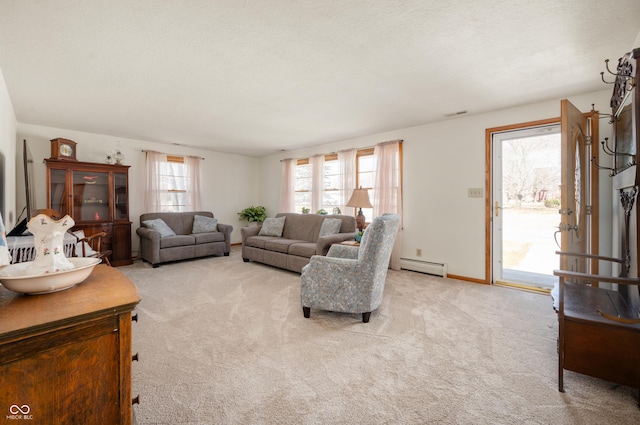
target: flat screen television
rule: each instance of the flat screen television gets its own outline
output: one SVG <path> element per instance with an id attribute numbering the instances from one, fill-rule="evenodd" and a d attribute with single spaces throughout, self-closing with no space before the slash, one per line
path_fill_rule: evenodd
<path id="1" fill-rule="evenodd" d="M 18 223 L 7 235 L 10 236 L 17 236 L 30 235 L 27 229 L 27 224 L 34 212 L 35 200 L 33 185 L 33 172 L 34 174 L 33 165 L 34 161 L 25 139 L 23 142 L 23 169 L 25 198 L 25 206 L 17 219 Z M 20 219 L 26 211 L 26 216 L 21 221 Z"/>

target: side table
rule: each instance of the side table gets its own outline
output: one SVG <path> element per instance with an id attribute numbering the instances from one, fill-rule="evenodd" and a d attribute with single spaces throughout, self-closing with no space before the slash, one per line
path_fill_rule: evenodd
<path id="1" fill-rule="evenodd" d="M 345 241 L 341 242 L 341 245 L 354 246 L 360 247 L 360 242 L 353 240 L 347 240 L 349 241 Z"/>

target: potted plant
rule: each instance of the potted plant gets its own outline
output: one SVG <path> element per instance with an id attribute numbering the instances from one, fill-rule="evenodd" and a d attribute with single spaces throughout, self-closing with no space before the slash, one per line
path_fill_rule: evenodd
<path id="1" fill-rule="evenodd" d="M 321 215 L 326 215 L 328 214 L 326 210 L 324 209 L 320 209 L 315 213 Z"/>
<path id="2" fill-rule="evenodd" d="M 266 211 L 265 207 L 261 206 L 251 206 L 244 209 L 238 213 L 240 220 L 246 220 L 250 223 L 261 223 L 267 218 Z"/>
<path id="3" fill-rule="evenodd" d="M 310 208 L 304 207 L 302 207 L 302 214 L 308 214 L 310 212 Z"/>
<path id="4" fill-rule="evenodd" d="M 338 215 L 341 214 L 341 209 L 338 207 L 334 207 L 332 212 L 333 212 L 334 215 Z"/>

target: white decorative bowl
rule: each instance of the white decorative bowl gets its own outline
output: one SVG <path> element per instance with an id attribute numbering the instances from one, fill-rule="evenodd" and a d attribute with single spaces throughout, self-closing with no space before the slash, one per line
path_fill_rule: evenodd
<path id="1" fill-rule="evenodd" d="M 0 268 L 0 283 L 6 288 L 15 292 L 29 294 L 44 294 L 68 289 L 85 280 L 91 273 L 94 267 L 102 261 L 96 258 L 92 258 L 73 257 L 67 259 L 74 265 L 74 269 L 38 275 L 25 275 L 24 272 L 26 268 L 30 266 L 33 262 L 24 262 L 11 265 Z"/>

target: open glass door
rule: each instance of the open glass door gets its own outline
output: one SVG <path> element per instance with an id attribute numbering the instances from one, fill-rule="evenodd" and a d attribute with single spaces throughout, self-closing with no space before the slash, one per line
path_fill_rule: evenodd
<path id="1" fill-rule="evenodd" d="M 557 230 L 558 211 L 560 203 L 561 152 L 560 125 L 556 123 L 501 132 L 492 134 L 493 194 L 492 259 L 493 283 L 521 286 L 549 291 L 557 279 L 553 275 L 553 270 L 559 266 L 555 252 L 558 248 L 554 239 L 554 234 Z"/>

